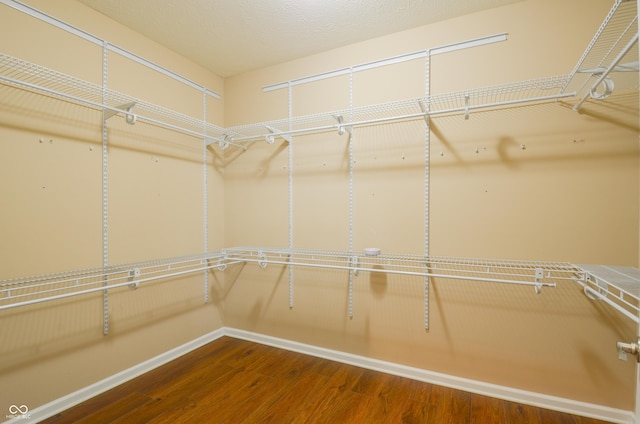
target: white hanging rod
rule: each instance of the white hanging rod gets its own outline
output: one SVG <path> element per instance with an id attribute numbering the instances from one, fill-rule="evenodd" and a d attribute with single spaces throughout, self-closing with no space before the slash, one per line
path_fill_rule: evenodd
<path id="1" fill-rule="evenodd" d="M 465 41 L 450 44 L 430 49 L 397 56 L 370 62 L 336 70 L 296 79 L 290 81 L 278 83 L 263 87 L 263 92 L 267 92 L 307 83 L 349 74 L 352 72 L 357 72 L 426 57 L 428 55 L 435 55 L 468 48 L 504 41 L 507 39 L 507 33 L 500 33 L 494 35 L 482 37 Z"/>
<path id="2" fill-rule="evenodd" d="M 636 33 L 627 44 L 611 63 L 603 73 L 599 75 L 599 77 L 592 87 L 583 97 L 573 108 L 574 111 L 579 111 L 580 108 L 589 97 L 592 97 L 594 92 L 597 88 L 608 76 L 621 61 L 624 57 L 638 41 L 638 33 Z"/>
<path id="3" fill-rule="evenodd" d="M 251 140 L 265 139 L 269 136 L 282 136 L 297 135 L 307 133 L 321 132 L 333 130 L 337 130 L 342 127 L 348 127 L 366 125 L 404 120 L 408 120 L 420 118 L 424 118 L 427 113 L 415 113 L 389 117 L 358 121 L 349 123 L 335 124 L 302 129 L 294 130 L 273 132 L 252 136 L 245 136 L 231 139 L 236 142 L 253 141 Z"/>
<path id="4" fill-rule="evenodd" d="M 270 259 L 260 259 L 238 258 L 238 262 L 250 262 L 264 264 L 274 264 L 331 269 L 354 271 L 360 271 L 378 273 L 407 275 L 427 277 L 433 277 L 472 281 L 499 283 L 519 285 L 534 286 L 539 289 L 541 287 L 556 287 L 556 283 L 541 283 L 513 280 L 455 275 L 443 274 L 427 272 L 416 272 L 408 271 L 370 268 L 366 268 L 355 266 L 346 266 L 322 264 L 316 264 L 301 262 L 278 261 Z"/>

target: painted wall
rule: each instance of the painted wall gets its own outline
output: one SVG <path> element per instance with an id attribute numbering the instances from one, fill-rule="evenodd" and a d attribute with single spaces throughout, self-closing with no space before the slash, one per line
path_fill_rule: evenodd
<path id="1" fill-rule="evenodd" d="M 424 330 L 422 278 L 403 276 L 376 276 L 360 273 L 354 286 L 354 319 L 347 318 L 347 274 L 339 271 L 294 269 L 294 308 L 288 308 L 288 270 L 270 265 L 264 270 L 248 265 L 212 275 L 211 303 L 202 303 L 202 277 L 194 277 L 112 294 L 110 335 L 103 337 L 100 295 L 3 312 L 0 316 L 0 406 L 21 403 L 32 409 L 225 325 L 478 380 L 623 409 L 633 409 L 636 364 L 616 360 L 615 341 L 634 339 L 638 329 L 606 306 L 588 301 L 572 281 L 534 295 L 533 290 L 439 279 L 430 281 L 430 329 Z M 588 108 L 578 115 L 559 104 L 473 113 L 468 121 L 459 115 L 432 119 L 429 204 L 425 205 L 425 124 L 419 121 L 359 128 L 354 132 L 353 244 L 356 251 L 375 244 L 386 252 L 423 254 L 428 235 L 430 255 L 551 260 L 638 266 L 639 176 L 637 102 L 632 125 L 622 111 L 611 120 Z M 532 0 L 388 36 L 223 80 L 72 1 L 65 3 L 29 0 L 31 5 L 165 66 L 224 94 L 224 102 L 210 101 L 207 106 L 208 121 L 227 126 L 287 117 L 287 90 L 261 93 L 264 85 L 504 31 L 510 34 L 507 42 L 432 58 L 431 94 L 569 73 L 610 7 L 609 2 Z M 0 192 L 3 198 L 0 225 L 1 279 L 97 266 L 102 264 L 101 113 L 3 86 L 0 101 Z M 115 264 L 199 252 L 203 249 L 202 148 L 193 138 L 145 125 L 128 126 L 119 118 L 109 125 L 109 262 Z M 288 246 L 288 145 L 280 143 L 258 143 L 242 154 L 209 149 L 209 250 L 241 245 Z M 294 138 L 293 246 L 301 248 L 346 249 L 349 244 L 348 138 L 330 132 Z M 4 7 L 0 16 L 1 51 L 100 84 L 102 50 Z M 202 114 L 202 96 L 116 56 L 109 55 L 109 87 L 200 118 Z M 425 95 L 425 63 L 418 61 L 354 75 L 352 104 L 359 106 Z M 349 78 L 343 77 L 293 88 L 294 116 L 345 108 L 350 105 Z M 428 234 L 424 229 L 426 205 L 430 222 Z"/>
<path id="2" fill-rule="evenodd" d="M 289 273 L 284 267 L 247 265 L 226 271 L 225 325 L 496 384 L 623 409 L 633 409 L 636 364 L 617 360 L 615 341 L 636 339 L 637 327 L 606 306 L 587 300 L 578 285 L 567 280 L 537 296 L 532 289 L 438 279 L 430 280 L 430 329 L 423 329 L 423 278 L 359 274 L 354 287 L 354 318 L 348 318 L 347 272 L 294 268 L 294 308 L 289 308 Z M 590 104 L 579 115 L 561 103 L 473 113 L 467 121 L 462 115 L 433 118 L 430 126 L 429 255 L 595 263 L 638 266 L 639 189 L 637 95 L 625 106 L 620 104 L 613 118 Z M 432 95 L 570 73 L 611 6 L 610 2 L 531 0 L 388 36 L 226 79 L 225 121 L 227 126 L 288 117 L 288 90 L 262 93 L 263 86 L 501 32 L 509 33 L 507 42 L 432 57 L 430 79 Z M 424 120 L 356 128 L 353 137 L 353 247 L 357 251 L 372 245 L 386 253 L 425 253 L 425 125 Z M 293 138 L 293 246 L 299 248 L 347 250 L 349 246 L 349 138 L 331 132 Z M 289 246 L 288 176 L 290 147 L 280 139 L 272 145 L 257 143 L 246 152 L 230 154 L 225 172 L 225 245 Z M 425 61 L 420 60 L 354 74 L 352 84 L 354 107 L 425 96 Z M 292 87 L 291 104 L 293 117 L 350 107 L 349 76 Z"/>
<path id="3" fill-rule="evenodd" d="M 0 192 L 2 199 L 0 226 L 0 280 L 102 266 L 102 112 L 2 85 L 0 89 Z M 109 293 L 109 335 L 103 335 L 102 293 L 0 312 L 0 417 L 4 416 L 10 404 L 38 407 L 215 330 L 223 325 L 219 300 L 211 290 L 209 304 L 204 303 L 203 275 L 199 274 L 140 286 L 139 290 L 115 290 Z M 113 117 L 108 123 L 108 263 L 113 265 L 199 253 L 204 250 L 203 153 L 202 140 L 139 122 L 135 126 L 127 125 L 121 117 Z M 0 6 L 0 51 L 97 84 L 102 84 L 102 48 L 5 6 Z M 28 1 L 29 5 L 157 63 L 223 94 L 222 79 L 73 1 L 58 2 Z M 202 120 L 203 114 L 203 93 L 113 53 L 108 54 L 108 87 Z M 219 202 L 211 201 L 208 208 L 209 249 L 216 250 L 223 246 L 223 211 Z M 208 197 L 214 200 L 223 196 L 223 181 L 214 152 L 208 151 Z M 222 101 L 207 97 L 207 121 L 223 125 Z M 210 280 L 214 285 L 220 277 L 212 272 Z"/>

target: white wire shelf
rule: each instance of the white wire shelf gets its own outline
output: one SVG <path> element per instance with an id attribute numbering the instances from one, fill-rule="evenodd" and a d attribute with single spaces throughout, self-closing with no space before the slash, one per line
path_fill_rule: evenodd
<path id="1" fill-rule="evenodd" d="M 602 100 L 608 97 L 616 89 L 638 88 L 638 50 L 637 46 L 638 38 L 638 13 L 636 1 L 622 0 L 616 0 L 610 11 L 601 24 L 571 73 L 566 86 L 563 91 L 577 92 L 576 100 L 573 104 L 574 110 L 578 111 L 584 102 L 590 99 Z M 634 72 L 636 77 L 627 79 L 623 81 L 615 75 L 623 72 Z M 631 80 L 631 86 L 628 85 Z"/>
<path id="2" fill-rule="evenodd" d="M 256 263 L 263 268 L 270 264 L 342 270 L 358 273 L 367 272 L 453 279 L 480 282 L 520 285 L 533 287 L 539 293 L 542 287 L 555 287 L 559 280 L 573 281 L 581 271 L 571 264 L 548 262 L 499 260 L 447 257 L 427 257 L 416 255 L 407 255 L 389 254 L 369 255 L 364 252 L 298 249 L 277 249 L 254 247 L 238 247 L 224 250 L 225 259 L 239 262 Z"/>
<path id="3" fill-rule="evenodd" d="M 270 265 L 335 270 L 348 272 L 350 276 L 357 276 L 361 273 L 378 273 L 465 281 L 471 284 L 499 284 L 534 288 L 532 293 L 540 293 L 543 288 L 553 288 L 563 283 L 579 284 L 589 298 L 595 301 L 603 301 L 633 321 L 639 322 L 640 306 L 640 270 L 627 267 L 611 267 L 587 265 L 575 265 L 564 262 L 505 260 L 453 257 L 431 257 L 403 254 L 369 254 L 365 251 L 359 252 L 336 250 L 324 250 L 254 247 L 233 247 L 214 252 L 97 268 L 5 280 L 0 281 L 0 311 L 99 292 L 127 288 L 134 290 L 144 284 L 164 279 L 175 278 L 209 270 L 224 271 L 231 265 L 252 263 L 263 269 Z M 428 292 L 425 290 L 425 322 L 428 327 Z M 349 305 L 353 302 L 352 278 L 349 278 Z M 294 291 L 291 284 L 289 290 Z"/>
<path id="4" fill-rule="evenodd" d="M 268 264 L 344 270 L 354 272 L 377 272 L 428 277 L 438 277 L 481 282 L 488 282 L 532 286 L 538 293 L 542 287 L 555 287 L 557 280 L 572 281 L 580 271 L 569 264 L 544 262 L 507 261 L 435 257 L 427 258 L 415 255 L 401 255 L 385 254 L 377 256 L 369 256 L 362 252 L 288 249 L 274 249 L 255 247 L 237 247 L 209 253 L 139 262 L 120 265 L 9 279 L 0 281 L 0 310 L 9 309 L 126 287 L 136 289 L 142 284 L 168 278 L 177 277 L 211 269 L 223 271 L 230 265 L 241 263 L 255 263 L 264 268 Z"/>
<path id="5" fill-rule="evenodd" d="M 592 265 L 579 265 L 583 272 L 582 277 L 576 280 L 583 288 L 586 295 L 593 300 L 601 300 L 620 312 L 637 323 L 640 323 L 640 269 L 630 267 L 616 266 Z"/>
<path id="6" fill-rule="evenodd" d="M 0 281 L 0 310 L 8 309 L 98 292 L 125 287 L 136 289 L 142 284 L 163 279 L 182 276 L 205 270 L 219 268 L 223 269 L 230 262 L 219 263 L 223 256 L 220 251 L 214 253 L 183 256 L 121 265 L 79 270 L 4 280 Z"/>
<path id="7" fill-rule="evenodd" d="M 281 137 L 289 141 L 289 137 L 293 135 L 330 131 L 337 131 L 341 134 L 355 127 L 418 119 L 426 119 L 441 115 L 464 114 L 468 117 L 471 112 L 483 109 L 497 108 L 521 104 L 531 104 L 553 101 L 574 96 L 574 93 L 560 93 L 570 77 L 562 75 L 455 92 L 437 95 L 426 98 L 414 98 L 379 104 L 295 117 L 237 126 L 227 128 L 226 132 L 229 140 L 237 144 L 247 145 L 262 140 L 272 143 L 275 137 Z"/>
<path id="8" fill-rule="evenodd" d="M 104 90 L 102 86 L 5 54 L 0 54 L 0 82 L 8 86 L 20 88 L 79 104 L 105 112 L 105 117 L 119 116 L 131 125 L 140 121 L 178 131 L 202 139 L 206 139 L 208 144 L 216 144 L 223 149 L 230 146 L 245 149 L 253 143 L 262 140 L 272 143 L 277 136 L 290 140 L 291 135 L 327 131 L 337 131 L 342 134 L 354 127 L 416 119 L 447 114 L 468 114 L 475 110 L 525 103 L 545 102 L 573 96 L 559 91 L 566 83 L 568 76 L 558 76 L 438 95 L 427 98 L 415 98 L 386 103 L 270 121 L 226 128 L 220 127 L 158 105 L 112 90 Z"/>
<path id="9" fill-rule="evenodd" d="M 124 94 L 114 90 L 104 90 L 101 86 L 0 52 L 0 82 L 6 85 L 20 88 L 89 107 L 98 110 L 105 111 L 107 118 L 117 115 L 123 117 L 128 124 L 134 124 L 139 121 L 163 127 L 196 137 L 214 142 L 224 134 L 224 129 L 218 126 L 172 110 Z"/>

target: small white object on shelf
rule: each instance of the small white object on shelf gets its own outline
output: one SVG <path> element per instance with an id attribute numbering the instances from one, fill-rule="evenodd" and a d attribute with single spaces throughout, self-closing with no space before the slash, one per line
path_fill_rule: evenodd
<path id="1" fill-rule="evenodd" d="M 381 251 L 380 248 L 365 248 L 364 251 L 365 255 L 368 256 L 375 256 L 379 255 Z"/>

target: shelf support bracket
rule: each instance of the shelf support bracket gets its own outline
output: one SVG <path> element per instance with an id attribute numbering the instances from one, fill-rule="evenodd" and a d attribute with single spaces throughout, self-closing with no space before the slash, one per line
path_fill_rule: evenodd
<path id="1" fill-rule="evenodd" d="M 351 270 L 355 276 L 358 276 L 359 269 L 358 268 L 358 264 L 359 260 L 358 256 L 354 256 L 356 255 L 349 257 L 349 266 L 351 269 Z"/>
<path id="2" fill-rule="evenodd" d="M 131 102 L 126 104 L 120 105 L 114 108 L 124 112 L 125 112 L 125 119 L 126 123 L 131 125 L 135 124 L 136 120 L 136 115 L 130 112 L 136 104 L 136 102 Z M 105 116 L 105 120 L 106 120 L 118 114 L 118 111 L 112 109 L 104 110 Z"/>
<path id="3" fill-rule="evenodd" d="M 268 263 L 267 258 L 263 251 L 258 251 L 258 258 L 260 259 L 258 262 L 258 266 L 263 269 L 265 269 Z"/>
<path id="4" fill-rule="evenodd" d="M 469 120 L 470 116 L 469 109 L 469 103 L 470 97 L 467 93 L 465 96 L 465 101 L 464 118 L 465 120 Z"/>
<path id="5" fill-rule="evenodd" d="M 344 125 L 344 117 L 341 115 L 333 115 L 334 119 L 338 122 L 338 134 L 342 136 L 345 132 L 345 131 L 349 133 L 351 136 L 352 132 L 352 127 L 349 125 Z"/>
<path id="6" fill-rule="evenodd" d="M 263 125 L 269 130 L 270 134 L 265 135 L 265 140 L 266 140 L 268 144 L 273 144 L 276 136 L 279 136 L 289 143 L 291 144 L 292 143 L 292 139 L 291 135 L 285 134 L 284 134 L 280 131 L 274 128 L 267 125 Z"/>
<path id="7" fill-rule="evenodd" d="M 638 41 L 638 33 L 636 33 L 618 55 L 606 69 L 604 72 L 597 74 L 599 77 L 593 85 L 590 91 L 586 94 L 583 97 L 573 108 L 574 111 L 578 112 L 581 107 L 589 98 L 602 99 L 606 98 L 610 93 L 606 93 L 613 90 L 613 83 L 610 87 L 608 82 L 605 82 L 609 75 L 614 70 L 624 57 Z M 606 87 L 605 95 L 601 94 L 597 94 L 597 87 L 604 82 Z"/>
<path id="8" fill-rule="evenodd" d="M 426 102 L 424 102 L 421 100 L 418 101 L 419 106 L 422 111 L 424 115 L 424 119 L 426 124 L 429 125 L 430 121 L 430 116 L 428 111 L 427 110 Z"/>

